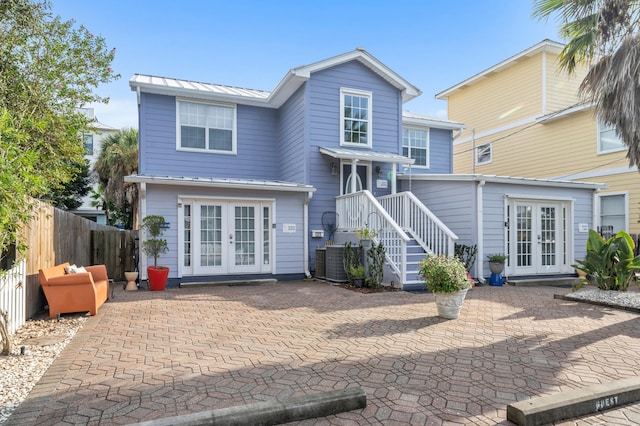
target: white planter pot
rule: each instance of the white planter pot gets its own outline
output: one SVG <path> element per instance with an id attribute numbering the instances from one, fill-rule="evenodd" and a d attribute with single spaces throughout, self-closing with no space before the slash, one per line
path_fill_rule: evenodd
<path id="1" fill-rule="evenodd" d="M 468 289 L 463 290 L 451 293 L 434 293 L 438 314 L 441 318 L 450 319 L 456 319 L 459 315 Z"/>

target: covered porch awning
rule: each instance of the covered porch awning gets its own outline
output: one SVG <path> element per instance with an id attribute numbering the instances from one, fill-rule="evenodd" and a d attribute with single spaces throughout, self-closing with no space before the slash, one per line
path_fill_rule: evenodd
<path id="1" fill-rule="evenodd" d="M 325 155 L 338 159 L 345 160 L 351 160 L 388 163 L 414 165 L 415 160 L 398 154 L 372 151 L 365 151 L 353 149 L 320 147 L 320 152 Z"/>
<path id="2" fill-rule="evenodd" d="M 352 162 L 352 173 L 355 173 L 357 162 L 373 162 L 388 163 L 392 164 L 390 180 L 391 184 L 391 193 L 395 194 L 397 190 L 396 181 L 396 164 L 406 165 L 411 166 L 416 160 L 394 153 L 379 152 L 368 150 L 360 150 L 344 148 L 334 148 L 320 147 L 320 153 L 336 159 L 348 161 Z M 355 178 L 352 182 L 352 192 L 356 192 L 355 182 Z"/>

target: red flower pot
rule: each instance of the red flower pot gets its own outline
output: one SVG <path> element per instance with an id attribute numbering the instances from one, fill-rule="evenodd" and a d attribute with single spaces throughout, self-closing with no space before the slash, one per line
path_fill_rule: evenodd
<path id="1" fill-rule="evenodd" d="M 156 267 L 152 266 L 148 266 L 147 269 L 149 288 L 152 291 L 158 291 L 165 290 L 168 278 L 169 268 L 160 266 Z"/>

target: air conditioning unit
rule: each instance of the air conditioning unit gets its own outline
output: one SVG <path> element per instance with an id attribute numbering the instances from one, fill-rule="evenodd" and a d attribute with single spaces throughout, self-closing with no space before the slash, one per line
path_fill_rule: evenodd
<path id="1" fill-rule="evenodd" d="M 344 267 L 343 259 L 345 247 L 341 245 L 332 245 L 326 247 L 326 280 L 339 283 L 348 282 L 348 279 Z"/>

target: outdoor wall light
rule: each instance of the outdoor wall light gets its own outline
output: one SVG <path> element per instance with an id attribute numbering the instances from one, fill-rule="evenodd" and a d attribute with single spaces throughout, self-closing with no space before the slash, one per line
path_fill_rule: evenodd
<path id="1" fill-rule="evenodd" d="M 337 174 L 337 168 L 335 163 L 331 163 L 331 174 L 332 176 L 336 176 Z"/>
<path id="2" fill-rule="evenodd" d="M 376 166 L 375 171 L 378 177 L 380 177 L 382 171 L 380 166 Z"/>

